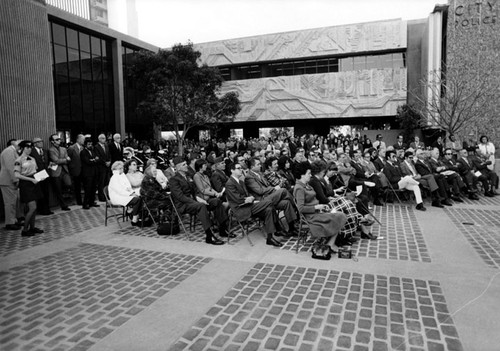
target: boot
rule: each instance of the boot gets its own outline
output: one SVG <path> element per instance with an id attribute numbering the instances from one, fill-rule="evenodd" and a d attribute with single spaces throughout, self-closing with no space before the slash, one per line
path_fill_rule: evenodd
<path id="1" fill-rule="evenodd" d="M 235 238 L 236 236 L 235 234 L 231 233 L 228 232 L 227 227 L 227 223 L 225 222 L 221 224 L 220 223 L 219 230 L 219 235 L 220 237 L 224 237 Z"/>
<path id="2" fill-rule="evenodd" d="M 431 193 L 432 197 L 432 206 L 435 207 L 442 208 L 444 207 L 441 203 L 439 196 L 437 193 L 437 190 Z"/>

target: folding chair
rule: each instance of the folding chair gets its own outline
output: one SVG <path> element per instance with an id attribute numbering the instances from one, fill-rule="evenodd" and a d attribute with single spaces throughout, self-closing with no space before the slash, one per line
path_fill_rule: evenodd
<path id="1" fill-rule="evenodd" d="M 122 229 L 119 220 L 121 217 L 123 220 L 123 222 L 125 222 L 127 218 L 126 210 L 126 206 L 117 205 L 113 205 L 110 200 L 108 186 L 105 186 L 103 190 L 105 197 L 105 226 L 107 226 L 108 218 L 115 217 L 115 218 L 120 229 Z M 115 210 L 115 209 L 120 208 L 122 209 L 122 214 L 117 214 Z M 112 213 L 108 216 L 108 207 Z"/>
<path id="2" fill-rule="evenodd" d="M 395 189 L 389 181 L 388 184 L 388 188 L 386 189 L 385 196 L 385 202 L 387 202 L 387 199 L 390 193 L 392 193 L 397 199 L 400 204 L 402 204 L 401 198 L 398 195 L 398 193 L 402 195 L 404 195 L 406 191 L 406 189 Z"/>
<path id="3" fill-rule="evenodd" d="M 247 220 L 248 221 L 241 222 L 235 217 L 234 213 L 230 207 L 228 213 L 229 220 L 228 227 L 229 234 L 233 232 L 232 225 L 233 216 L 242 231 L 242 235 L 246 237 L 248 241 L 251 246 L 255 246 L 254 245 L 250 239 L 248 234 L 253 231 L 260 228 L 260 226 L 255 226 L 257 227 L 250 228 L 251 219 Z M 228 235 L 227 241 L 229 245 L 230 238 L 230 235 Z"/>
<path id="4" fill-rule="evenodd" d="M 299 229 L 297 239 L 295 246 L 296 255 L 297 254 L 299 250 L 300 240 L 302 240 L 304 246 L 306 242 L 308 237 L 309 227 L 309 223 L 305 216 L 299 211 L 298 210 L 299 218 Z"/>
<path id="5" fill-rule="evenodd" d="M 173 213 L 175 213 L 179 222 L 179 224 L 182 228 L 185 234 L 189 241 L 191 240 L 190 236 L 183 223 L 182 218 L 177 209 L 172 198 L 171 193 L 172 192 L 167 192 L 168 197 L 172 206 L 172 216 L 171 220 L 173 221 Z"/>

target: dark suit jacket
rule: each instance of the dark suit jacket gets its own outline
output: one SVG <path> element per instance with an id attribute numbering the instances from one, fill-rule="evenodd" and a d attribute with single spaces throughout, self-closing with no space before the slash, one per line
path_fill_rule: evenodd
<path id="1" fill-rule="evenodd" d="M 268 182 L 265 179 L 263 175 L 258 176 L 255 172 L 249 171 L 245 179 L 245 184 L 249 192 L 258 200 L 262 200 L 262 198 L 274 192 L 275 188 L 270 186 Z"/>
<path id="2" fill-rule="evenodd" d="M 111 163 L 112 164 L 117 161 L 122 161 L 123 159 L 123 146 L 120 144 L 121 149 L 119 151 L 117 148 L 114 141 L 110 143 L 109 144 L 109 148 Z"/>
<path id="3" fill-rule="evenodd" d="M 312 187 L 316 194 L 316 197 L 320 204 L 329 204 L 328 194 L 328 190 L 326 185 L 323 180 L 318 179 L 316 176 L 311 176 L 311 178 L 308 184 Z"/>
<path id="4" fill-rule="evenodd" d="M 403 175 L 398 165 L 392 165 L 388 162 L 387 162 L 384 168 L 383 172 L 386 176 L 391 185 L 397 189 L 398 187 L 398 183 L 401 179 Z"/>
<path id="5" fill-rule="evenodd" d="M 226 174 L 222 171 L 218 170 L 216 170 L 212 175 L 210 180 L 213 188 L 218 192 L 221 192 L 225 185 L 229 179 Z"/>
<path id="6" fill-rule="evenodd" d="M 72 145 L 67 149 L 68 155 L 71 159 L 68 164 L 69 171 L 71 176 L 76 176 L 76 177 L 80 176 L 82 170 L 82 166 L 81 162 L 80 155 L 81 152 L 77 143 L 76 143 Z M 83 146 L 82 149 L 83 151 Z"/>
<path id="7" fill-rule="evenodd" d="M 365 175 L 365 172 L 361 164 L 358 163 L 354 161 L 351 161 L 351 166 L 356 170 L 356 174 L 354 176 L 356 179 L 365 180 L 367 179 Z"/>
<path id="8" fill-rule="evenodd" d="M 420 159 L 417 159 L 416 163 L 415 161 L 415 167 L 418 173 L 423 176 L 430 174 L 432 175 L 433 173 L 431 166 L 426 162 L 422 162 Z"/>
<path id="9" fill-rule="evenodd" d="M 379 172 L 385 167 L 385 163 L 379 158 L 381 157 L 377 157 L 373 162 L 373 163 L 375 166 L 378 172 L 379 170 Z"/>
<path id="10" fill-rule="evenodd" d="M 34 147 L 33 146 L 30 156 L 34 158 L 36 162 L 37 166 L 37 171 L 40 171 L 47 168 L 49 159 L 48 160 L 48 155 L 46 151 L 47 150 L 43 150 L 43 159 L 42 161 L 42 157 L 38 152 L 38 150 Z"/>
<path id="11" fill-rule="evenodd" d="M 458 173 L 460 173 L 459 167 L 459 163 L 454 161 L 453 159 L 448 160 L 444 159 L 446 160 L 443 160 L 443 165 L 447 167 L 447 170 L 452 170 Z"/>
<path id="12" fill-rule="evenodd" d="M 109 149 L 109 146 L 106 144 L 104 144 L 104 151 L 100 143 L 96 144 L 96 145 L 93 150 L 96 156 L 98 156 L 97 164 L 99 168 L 106 168 L 106 162 L 110 162 L 111 161 L 111 157 Z"/>
<path id="13" fill-rule="evenodd" d="M 96 155 L 94 151 L 90 151 L 86 148 L 81 151 L 80 155 L 81 163 L 81 174 L 82 178 L 88 178 L 95 177 L 97 174 L 97 160 L 95 159 Z"/>
<path id="14" fill-rule="evenodd" d="M 463 160 L 465 159 L 461 158 L 458 158 L 457 162 L 457 166 L 461 175 L 465 175 L 470 172 L 474 173 L 474 167 L 472 162 L 467 158 L 468 163 Z"/>
<path id="15" fill-rule="evenodd" d="M 187 179 L 183 176 L 177 172 L 169 181 L 171 193 L 176 207 L 182 212 L 186 204 L 193 203 L 198 203 L 195 199 L 193 191 L 193 187 Z"/>
<path id="16" fill-rule="evenodd" d="M 404 143 L 401 144 L 403 145 L 399 145 L 399 143 L 395 143 L 393 146 L 395 150 L 404 149 L 408 148 L 406 147 L 408 146 Z"/>
<path id="17" fill-rule="evenodd" d="M 225 194 L 229 202 L 230 207 L 236 217 L 239 221 L 243 221 L 248 220 L 251 216 L 251 210 L 252 204 L 245 204 L 245 198 L 249 196 L 249 194 L 244 182 L 243 181 L 237 182 L 233 177 L 229 177 L 229 179 L 225 185 L 226 189 Z"/>

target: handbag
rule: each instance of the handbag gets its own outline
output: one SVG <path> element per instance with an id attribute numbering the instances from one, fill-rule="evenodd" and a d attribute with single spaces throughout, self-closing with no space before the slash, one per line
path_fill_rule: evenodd
<path id="1" fill-rule="evenodd" d="M 324 241 L 316 241 L 318 242 L 314 243 L 311 250 L 313 259 L 326 260 L 330 260 L 331 258 L 331 251 L 330 246 L 327 245 L 322 242 Z"/>

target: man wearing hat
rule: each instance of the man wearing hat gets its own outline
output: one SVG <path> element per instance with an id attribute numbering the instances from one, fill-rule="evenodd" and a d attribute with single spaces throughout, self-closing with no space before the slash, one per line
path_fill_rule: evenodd
<path id="1" fill-rule="evenodd" d="M 226 165 L 223 157 L 221 156 L 220 156 L 215 158 L 214 162 L 215 170 L 212 175 L 211 178 L 211 182 L 214 189 L 218 192 L 224 191 L 223 190 L 228 180 L 229 179 L 225 173 L 225 169 Z"/>
<path id="2" fill-rule="evenodd" d="M 47 170 L 48 165 L 48 158 L 46 154 L 46 150 L 43 149 L 43 140 L 39 137 L 35 137 L 33 140 L 33 146 L 30 156 L 34 158 L 36 162 L 37 166 L 37 171 Z M 37 213 L 41 215 L 50 215 L 55 213 L 50 211 L 49 200 L 49 182 L 47 181 L 38 183 L 42 193 L 43 197 L 37 200 Z"/>
<path id="3" fill-rule="evenodd" d="M 210 206 L 207 202 L 203 203 L 196 200 L 193 189 L 196 187 L 191 184 L 193 181 L 187 177 L 188 164 L 182 157 L 175 157 L 173 161 L 177 172 L 170 180 L 170 189 L 174 204 L 180 214 L 189 213 L 197 216 L 201 222 L 206 234 L 206 243 L 216 245 L 221 245 L 225 243 L 215 236 L 211 230 L 211 222 L 208 210 L 214 210 L 216 219 L 219 225 L 219 233 L 222 235 L 227 235 L 227 224 L 228 218 L 222 202 L 218 202 L 216 207 Z"/>

